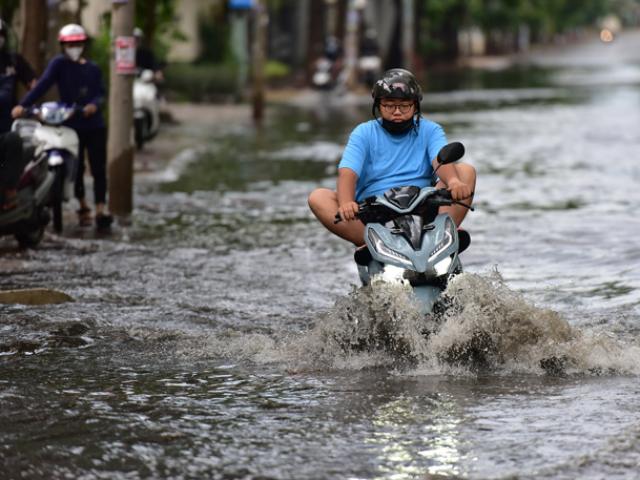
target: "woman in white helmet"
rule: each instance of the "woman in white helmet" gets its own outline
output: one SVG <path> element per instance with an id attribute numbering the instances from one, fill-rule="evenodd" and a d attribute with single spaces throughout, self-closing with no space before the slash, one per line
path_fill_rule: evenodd
<path id="1" fill-rule="evenodd" d="M 75 195 L 79 202 L 78 214 L 81 227 L 91 225 L 92 221 L 91 210 L 85 198 L 84 177 L 84 160 L 86 151 L 94 183 L 95 219 L 97 230 L 109 230 L 113 218 L 106 213 L 107 176 L 106 171 L 106 128 L 100 107 L 104 102 L 105 90 L 99 66 L 83 57 L 88 37 L 83 27 L 76 24 L 69 24 L 60 29 L 58 37 L 62 52 L 51 60 L 42 76 L 34 87 L 13 110 L 12 114 L 14 118 L 22 116 L 25 108 L 31 106 L 49 90 L 53 85 L 57 86 L 61 103 L 83 107 L 83 115 L 74 115 L 65 123 L 77 132 L 79 139 L 79 167 L 76 178 Z"/>

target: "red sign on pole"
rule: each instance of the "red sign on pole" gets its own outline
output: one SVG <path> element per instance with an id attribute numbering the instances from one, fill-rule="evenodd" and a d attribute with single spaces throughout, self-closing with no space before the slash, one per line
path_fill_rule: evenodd
<path id="1" fill-rule="evenodd" d="M 136 67 L 135 52 L 136 50 L 135 37 L 131 36 L 118 36 L 115 40 L 115 59 L 116 73 L 125 75 L 130 74 L 136 74 Z"/>

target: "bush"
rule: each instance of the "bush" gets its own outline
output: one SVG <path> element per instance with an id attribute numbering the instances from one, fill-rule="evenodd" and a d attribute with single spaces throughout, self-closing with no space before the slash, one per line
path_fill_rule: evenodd
<path id="1" fill-rule="evenodd" d="M 268 80 L 278 80 L 286 77 L 290 75 L 291 71 L 290 67 L 284 63 L 273 60 L 268 60 L 265 65 L 265 75 Z"/>
<path id="2" fill-rule="evenodd" d="M 226 101 L 235 98 L 237 90 L 237 69 L 229 64 L 204 64 L 174 63 L 168 65 L 165 71 L 165 77 L 164 90 L 167 96 L 175 100 L 197 102 L 203 101 L 213 102 Z"/>

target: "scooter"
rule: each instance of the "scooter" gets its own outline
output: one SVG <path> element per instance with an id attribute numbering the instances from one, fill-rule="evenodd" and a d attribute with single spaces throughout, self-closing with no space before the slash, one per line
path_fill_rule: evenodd
<path id="1" fill-rule="evenodd" d="M 356 250 L 354 257 L 362 285 L 369 285 L 375 277 L 409 282 L 423 314 L 430 314 L 439 307 L 438 303 L 451 277 L 462 272 L 463 267 L 458 254 L 470 245 L 470 237 L 466 231 L 458 231 L 452 218 L 446 213 L 438 213 L 440 207 L 455 204 L 463 205 L 473 211 L 472 207 L 452 199 L 449 190 L 429 187 L 404 186 L 390 189 L 380 196 L 370 197 L 359 203 L 358 217 L 365 225 L 365 235 L 366 248 Z M 437 156 L 440 165 L 455 162 L 465 154 L 462 143 L 454 142 L 443 147 Z M 337 213 L 335 223 L 341 220 Z"/>
<path id="2" fill-rule="evenodd" d="M 160 105 L 157 87 L 154 82 L 154 75 L 153 71 L 148 69 L 142 71 L 139 76 L 135 78 L 133 88 L 134 112 L 134 138 L 137 149 L 141 150 L 146 142 L 150 141 L 158 132 L 160 123 Z"/>
<path id="3" fill-rule="evenodd" d="M 81 114 L 83 107 L 75 106 L 69 106 L 56 102 L 47 102 L 38 107 L 33 107 L 27 110 L 26 115 L 37 118 L 37 120 L 23 119 L 16 120 L 12 128 L 17 131 L 33 132 L 24 134 L 23 138 L 33 145 L 35 158 L 39 161 L 43 158 L 53 176 L 53 184 L 50 189 L 49 202 L 52 211 L 54 232 L 60 233 L 63 229 L 62 207 L 64 202 L 70 200 L 77 171 L 79 142 L 77 134 L 72 128 L 62 125 L 67 120 L 74 114 Z"/>
<path id="4" fill-rule="evenodd" d="M 50 192 L 54 182 L 55 175 L 48 167 L 46 156 L 34 157 L 35 147 L 29 141 L 33 132 L 33 125 L 24 125 L 22 120 L 17 120 L 13 125 L 12 130 L 18 133 L 23 138 L 23 156 L 26 164 L 18 183 L 17 190 L 16 207 L 0 213 L 0 235 L 14 235 L 21 248 L 33 248 L 37 246 L 43 237 L 45 228 L 51 219 L 48 208 Z"/>
<path id="5" fill-rule="evenodd" d="M 381 72 L 382 62 L 381 58 L 375 54 L 361 56 L 358 60 L 358 69 L 363 83 L 369 87 L 372 87 L 373 85 L 380 76 Z"/>
<path id="6" fill-rule="evenodd" d="M 312 83 L 314 87 L 319 90 L 330 90 L 336 85 L 335 62 L 324 56 L 316 60 L 315 67 L 312 77 Z"/>

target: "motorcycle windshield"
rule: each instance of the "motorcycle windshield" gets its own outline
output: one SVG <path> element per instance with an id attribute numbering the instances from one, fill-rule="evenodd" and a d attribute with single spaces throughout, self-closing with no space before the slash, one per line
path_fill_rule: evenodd
<path id="1" fill-rule="evenodd" d="M 408 240 L 414 250 L 419 250 L 422 244 L 423 228 L 423 221 L 421 217 L 416 215 L 404 215 L 395 219 L 394 222 L 397 229 L 401 231 L 403 236 Z"/>

